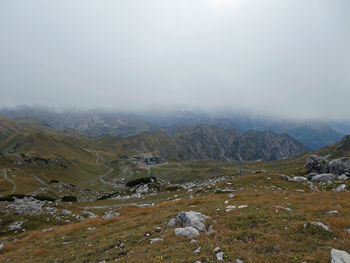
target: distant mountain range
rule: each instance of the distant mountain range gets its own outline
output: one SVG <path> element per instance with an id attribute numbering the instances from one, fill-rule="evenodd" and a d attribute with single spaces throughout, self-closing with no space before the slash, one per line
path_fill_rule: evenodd
<path id="1" fill-rule="evenodd" d="M 127 137 L 108 136 L 94 139 L 80 134 L 64 131 L 57 131 L 46 126 L 24 124 L 5 118 L 1 118 L 0 125 L 0 130 L 6 130 L 0 143 L 0 152 L 5 152 L 51 158 L 65 159 L 69 162 L 69 156 L 73 156 L 78 161 L 81 154 L 83 159 L 91 159 L 91 152 L 102 151 L 121 157 L 142 154 L 151 154 L 160 155 L 169 161 L 178 161 L 211 159 L 228 162 L 240 160 L 245 161 L 251 161 L 259 159 L 270 161 L 287 158 L 310 150 L 288 135 L 284 134 L 277 134 L 270 131 L 262 132 L 251 131 L 243 133 L 234 129 L 226 130 L 210 125 L 186 126 L 180 127 L 173 136 L 169 136 L 163 131 L 146 132 Z"/>
<path id="2" fill-rule="evenodd" d="M 49 108 L 21 106 L 23 107 L 0 109 L 0 114 L 19 120 L 23 123 L 27 123 L 47 125 L 57 130 L 70 130 L 87 135 L 93 138 L 98 138 L 106 136 L 128 137 L 146 132 L 164 131 L 167 135 L 171 136 L 175 135 L 180 128 L 184 126 L 212 125 L 224 130 L 228 130 L 235 129 L 241 132 L 254 131 L 270 131 L 280 134 L 287 134 L 309 148 L 315 150 L 337 141 L 350 132 L 350 124 L 333 122 L 331 126 L 326 123 L 318 122 L 293 121 L 259 116 L 227 110 L 208 112 L 197 110 L 186 109 L 170 111 L 146 111 L 135 114 L 131 113 L 100 110 L 72 110 L 56 111 Z"/>
<path id="3" fill-rule="evenodd" d="M 289 135 L 311 149 L 315 150 L 337 141 L 341 139 L 345 135 L 350 133 L 350 124 L 337 122 L 333 122 L 335 129 L 326 123 L 313 121 L 294 121 L 277 118 L 258 116 L 241 112 L 235 112 L 231 110 L 224 110 L 209 112 L 187 109 L 164 112 L 147 112 L 141 115 L 145 120 L 161 127 L 164 127 L 168 134 L 174 134 L 177 128 L 183 125 L 197 125 L 204 124 L 215 125 L 223 129 L 237 129 L 243 132 L 252 130 L 255 131 L 272 131 L 281 134 L 285 133 Z"/>

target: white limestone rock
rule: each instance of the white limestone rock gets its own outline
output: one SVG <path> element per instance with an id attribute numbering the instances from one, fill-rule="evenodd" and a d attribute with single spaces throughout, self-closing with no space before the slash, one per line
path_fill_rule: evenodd
<path id="1" fill-rule="evenodd" d="M 192 227 L 197 229 L 200 231 L 204 232 L 206 231 L 206 227 L 204 223 L 205 220 L 210 217 L 198 212 L 190 211 L 188 212 L 181 212 L 176 216 L 175 220 L 176 224 L 182 225 L 184 227 Z"/>
<path id="2" fill-rule="evenodd" d="M 183 228 L 176 228 L 174 231 L 175 235 L 178 236 L 184 236 L 191 239 L 199 236 L 200 234 L 198 230 L 196 228 L 192 227 L 187 227 Z"/>
<path id="3" fill-rule="evenodd" d="M 331 263 L 350 263 L 350 255 L 346 252 L 341 250 L 333 249 L 331 251 Z"/>

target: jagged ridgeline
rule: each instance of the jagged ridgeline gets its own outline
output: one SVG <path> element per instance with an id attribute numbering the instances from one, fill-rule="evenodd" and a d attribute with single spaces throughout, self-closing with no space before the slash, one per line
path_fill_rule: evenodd
<path id="1" fill-rule="evenodd" d="M 85 160 L 93 158 L 93 151 L 97 150 L 112 154 L 116 157 L 127 156 L 143 153 L 150 153 L 160 155 L 168 161 L 199 160 L 210 159 L 227 162 L 236 160 L 249 161 L 261 159 L 267 161 L 272 161 L 290 157 L 310 150 L 288 135 L 284 134 L 277 134 L 270 131 L 264 132 L 251 131 L 243 133 L 234 129 L 224 130 L 215 126 L 203 125 L 192 127 L 181 127 L 172 137 L 161 131 L 145 132 L 129 137 L 115 137 L 111 136 L 94 139 L 77 133 L 66 131 L 55 131 L 46 126 L 35 126 L 24 124 L 2 117 L 1 122 L 2 139 L 0 143 L 0 151 L 4 152 L 17 153 L 70 160 L 69 159 Z"/>

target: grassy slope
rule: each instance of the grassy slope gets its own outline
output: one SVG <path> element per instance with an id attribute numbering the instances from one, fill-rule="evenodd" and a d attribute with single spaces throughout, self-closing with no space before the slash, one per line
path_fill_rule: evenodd
<path id="1" fill-rule="evenodd" d="M 82 187 L 93 189 L 103 189 L 104 187 L 98 183 L 98 177 L 102 174 L 106 172 L 106 168 L 102 167 L 96 163 L 96 151 L 88 148 L 89 140 L 83 137 L 61 134 L 46 128 L 40 128 L 26 127 L 8 137 L 0 142 L 0 146 L 1 152 L 8 152 L 24 154 L 29 157 L 32 156 L 44 158 L 53 158 L 61 160 L 68 168 L 63 168 L 58 164 L 50 164 L 46 166 L 35 166 L 31 165 L 21 166 L 16 166 L 11 163 L 17 157 L 0 158 L 0 168 L 6 168 L 15 169 L 9 175 L 19 175 L 23 176 L 11 178 L 18 184 L 22 184 L 23 187 L 17 187 L 16 193 L 26 193 L 42 185 L 28 175 L 33 174 L 47 183 L 53 179 L 76 185 Z M 101 151 L 100 155 L 104 161 L 115 158 L 114 154 Z M 5 191 L 0 194 L 7 194 Z M 27 176 L 26 180 L 22 179 Z"/>
<path id="2" fill-rule="evenodd" d="M 94 262 L 101 260 L 113 260 L 118 258 L 120 262 L 192 262 L 208 258 L 215 262 L 214 248 L 218 246 L 224 251 L 226 262 L 233 262 L 237 258 L 241 258 L 246 262 L 329 262 L 330 247 L 350 251 L 350 240 L 345 228 L 350 227 L 350 193 L 329 191 L 313 192 L 301 184 L 288 182 L 280 179 L 278 173 L 252 175 L 229 180 L 233 187 L 239 189 L 233 199 L 228 199 L 226 194 L 214 194 L 212 190 L 199 192 L 194 199 L 185 198 L 177 202 L 171 201 L 162 202 L 154 207 L 142 208 L 127 206 L 120 210 L 121 217 L 107 221 L 91 220 L 76 224 L 56 227 L 54 231 L 45 233 L 34 231 L 21 234 L 13 241 L 6 243 L 0 255 L 0 261 L 15 262 Z M 175 237 L 172 229 L 166 227 L 168 220 L 182 210 L 195 210 L 212 217 L 208 222 L 217 221 L 214 225 L 215 233 L 209 236 L 203 234 L 198 238 L 199 244 L 190 244 L 186 238 Z M 330 226 L 333 232 L 329 233 L 316 227 L 303 230 L 302 226 L 309 221 L 320 221 Z M 248 208 L 225 213 L 225 200 L 229 200 L 229 205 L 248 204 Z M 161 237 L 165 241 L 151 245 L 145 233 L 150 233 L 152 237 Z M 292 213 L 281 210 L 275 212 L 277 205 L 293 208 Z M 331 209 L 339 210 L 339 215 L 330 215 L 325 212 Z M 191 253 L 201 245 L 201 253 L 197 255 Z M 125 244 L 125 248 L 119 248 L 118 245 L 122 240 Z M 88 231 L 87 227 L 97 227 L 95 231 Z M 296 192 L 295 189 L 303 189 L 305 193 Z M 218 185 L 226 188 L 226 181 Z M 73 242 L 64 246 L 63 241 Z"/>

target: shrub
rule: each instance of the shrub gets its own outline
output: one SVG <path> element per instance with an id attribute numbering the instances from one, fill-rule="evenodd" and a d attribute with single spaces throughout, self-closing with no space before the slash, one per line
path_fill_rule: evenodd
<path id="1" fill-rule="evenodd" d="M 62 202 L 77 202 L 77 197 L 73 196 L 65 196 L 61 198 Z"/>

